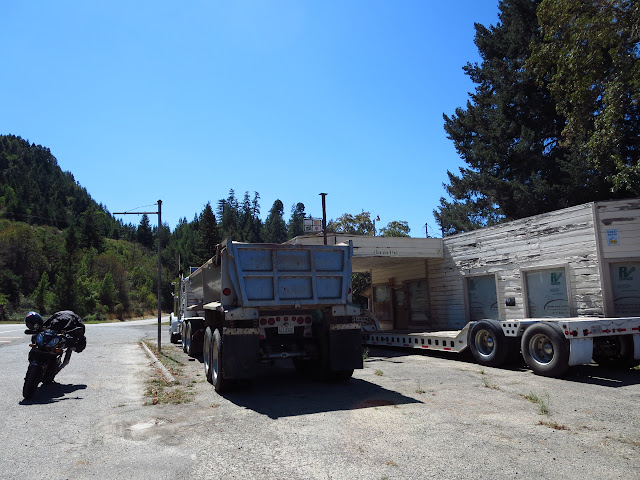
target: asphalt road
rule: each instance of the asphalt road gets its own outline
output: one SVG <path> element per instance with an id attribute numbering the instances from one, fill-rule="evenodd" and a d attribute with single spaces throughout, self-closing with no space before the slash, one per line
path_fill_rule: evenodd
<path id="1" fill-rule="evenodd" d="M 299 377 L 292 368 L 266 369 L 252 384 L 220 397 L 204 379 L 201 361 L 188 358 L 179 347 L 168 344 L 163 326 L 163 352 L 175 361 L 174 370 L 181 385 L 172 388 L 188 392 L 190 403 L 145 405 L 148 382 L 159 376 L 137 342 L 142 338 L 155 339 L 156 327 L 152 319 L 148 325 L 137 323 L 87 326 L 88 347 L 56 378 L 61 383 L 39 388 L 32 402 L 21 402 L 22 381 L 27 367 L 28 337 L 0 344 L 0 363 L 6 368 L 0 379 L 2 422 L 0 433 L 0 478 L 103 479 L 133 478 L 314 479 L 523 478 L 603 479 L 638 478 L 640 469 L 640 371 L 621 372 L 593 366 L 574 368 L 564 380 L 539 377 L 519 366 L 509 369 L 480 368 L 467 357 L 428 354 L 409 355 L 397 350 L 372 350 L 363 368 L 346 384 L 325 383 Z M 0 341 L 14 332 L 0 326 Z M 530 400 L 535 395 L 543 401 L 535 403 Z"/>

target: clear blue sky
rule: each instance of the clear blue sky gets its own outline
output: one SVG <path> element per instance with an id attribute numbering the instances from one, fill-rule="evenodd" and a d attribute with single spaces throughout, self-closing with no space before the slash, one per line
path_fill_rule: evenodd
<path id="1" fill-rule="evenodd" d="M 259 193 L 263 220 L 276 199 L 283 201 L 287 221 L 293 204 L 304 202 L 307 214 L 321 217 L 321 192 L 327 192 L 327 218 L 364 211 L 380 216 L 379 228 L 394 220 L 407 220 L 413 237 L 424 237 L 427 222 L 432 236 L 441 236 L 431 213 L 445 193 L 446 170 L 456 171 L 463 164 L 443 130 L 443 113 L 452 114 L 457 106 L 465 106 L 473 85 L 461 69 L 466 63 L 480 61 L 474 42 L 474 21 L 488 26 L 498 21 L 498 0 L 462 0 L 443 2 L 432 0 L 370 0 L 122 1 L 118 0 L 66 1 L 3 2 L 0 30 L 3 69 L 0 78 L 0 134 L 13 134 L 51 149 L 62 170 L 69 171 L 92 196 L 112 212 L 127 211 L 163 200 L 163 219 L 173 230 L 181 216 L 191 220 L 210 200 L 213 206 L 233 188 L 240 200 L 246 191 Z M 139 223 L 139 216 L 123 217 L 124 222 Z"/>

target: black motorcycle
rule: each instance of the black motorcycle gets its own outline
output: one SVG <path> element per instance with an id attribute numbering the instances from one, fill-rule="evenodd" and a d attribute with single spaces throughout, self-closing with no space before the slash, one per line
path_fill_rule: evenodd
<path id="1" fill-rule="evenodd" d="M 70 333 L 72 331 L 61 332 L 51 329 L 46 329 L 41 331 L 27 330 L 24 333 L 32 335 L 31 349 L 29 353 L 29 364 L 23 388 L 23 395 L 24 399 L 28 399 L 32 397 L 40 383 L 47 384 L 52 383 L 56 375 L 69 363 L 75 341 L 74 337 Z"/>

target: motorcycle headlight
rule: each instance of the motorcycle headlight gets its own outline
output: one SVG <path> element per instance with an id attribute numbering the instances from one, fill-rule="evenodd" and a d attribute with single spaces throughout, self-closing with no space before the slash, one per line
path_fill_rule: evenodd
<path id="1" fill-rule="evenodd" d="M 50 348 L 52 348 L 59 344 L 60 342 L 60 338 L 58 337 L 53 337 L 47 344 L 46 346 Z"/>

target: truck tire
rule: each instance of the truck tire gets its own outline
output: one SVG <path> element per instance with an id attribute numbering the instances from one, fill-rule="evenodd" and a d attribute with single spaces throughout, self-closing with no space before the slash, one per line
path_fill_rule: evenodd
<path id="1" fill-rule="evenodd" d="M 595 338 L 594 342 L 598 341 L 599 345 L 594 344 L 594 348 L 593 361 L 601 366 L 610 368 L 627 369 L 635 367 L 639 361 L 634 358 L 634 344 L 632 335 L 616 335 L 618 336 Z"/>
<path id="2" fill-rule="evenodd" d="M 212 336 L 210 356 L 211 360 L 211 376 L 212 380 L 211 382 L 214 386 L 216 392 L 221 393 L 228 389 L 229 384 L 229 380 L 223 378 L 223 374 L 224 370 L 222 350 L 223 350 L 223 344 L 222 337 L 219 330 L 217 329 L 213 332 Z"/>
<path id="3" fill-rule="evenodd" d="M 212 359 L 211 354 L 213 350 L 213 335 L 210 327 L 207 327 L 205 331 L 204 337 L 203 348 L 203 360 L 205 371 L 205 375 L 208 382 L 213 384 L 212 373 Z"/>
<path id="4" fill-rule="evenodd" d="M 509 343 L 498 321 L 490 319 L 476 321 L 469 331 L 468 344 L 470 349 L 474 357 L 479 364 L 486 366 L 499 366 L 504 364 L 509 355 Z"/>
<path id="5" fill-rule="evenodd" d="M 181 325 L 181 340 L 182 348 L 184 353 L 187 353 L 187 346 L 186 339 L 187 337 L 186 332 L 186 328 L 187 322 L 183 322 Z"/>
<path id="6" fill-rule="evenodd" d="M 558 377 L 566 373 L 569 367 L 569 357 L 570 349 L 568 340 L 565 338 L 560 327 L 555 324 L 541 322 L 532 325 L 526 329 L 522 337 L 521 346 L 524 359 L 528 366 L 532 369 L 535 374 L 552 377 Z"/>
<path id="7" fill-rule="evenodd" d="M 185 344 L 186 350 L 185 350 L 188 355 L 193 357 L 195 354 L 193 340 L 192 335 L 193 335 L 191 322 L 188 322 L 186 328 L 186 335 Z"/>

